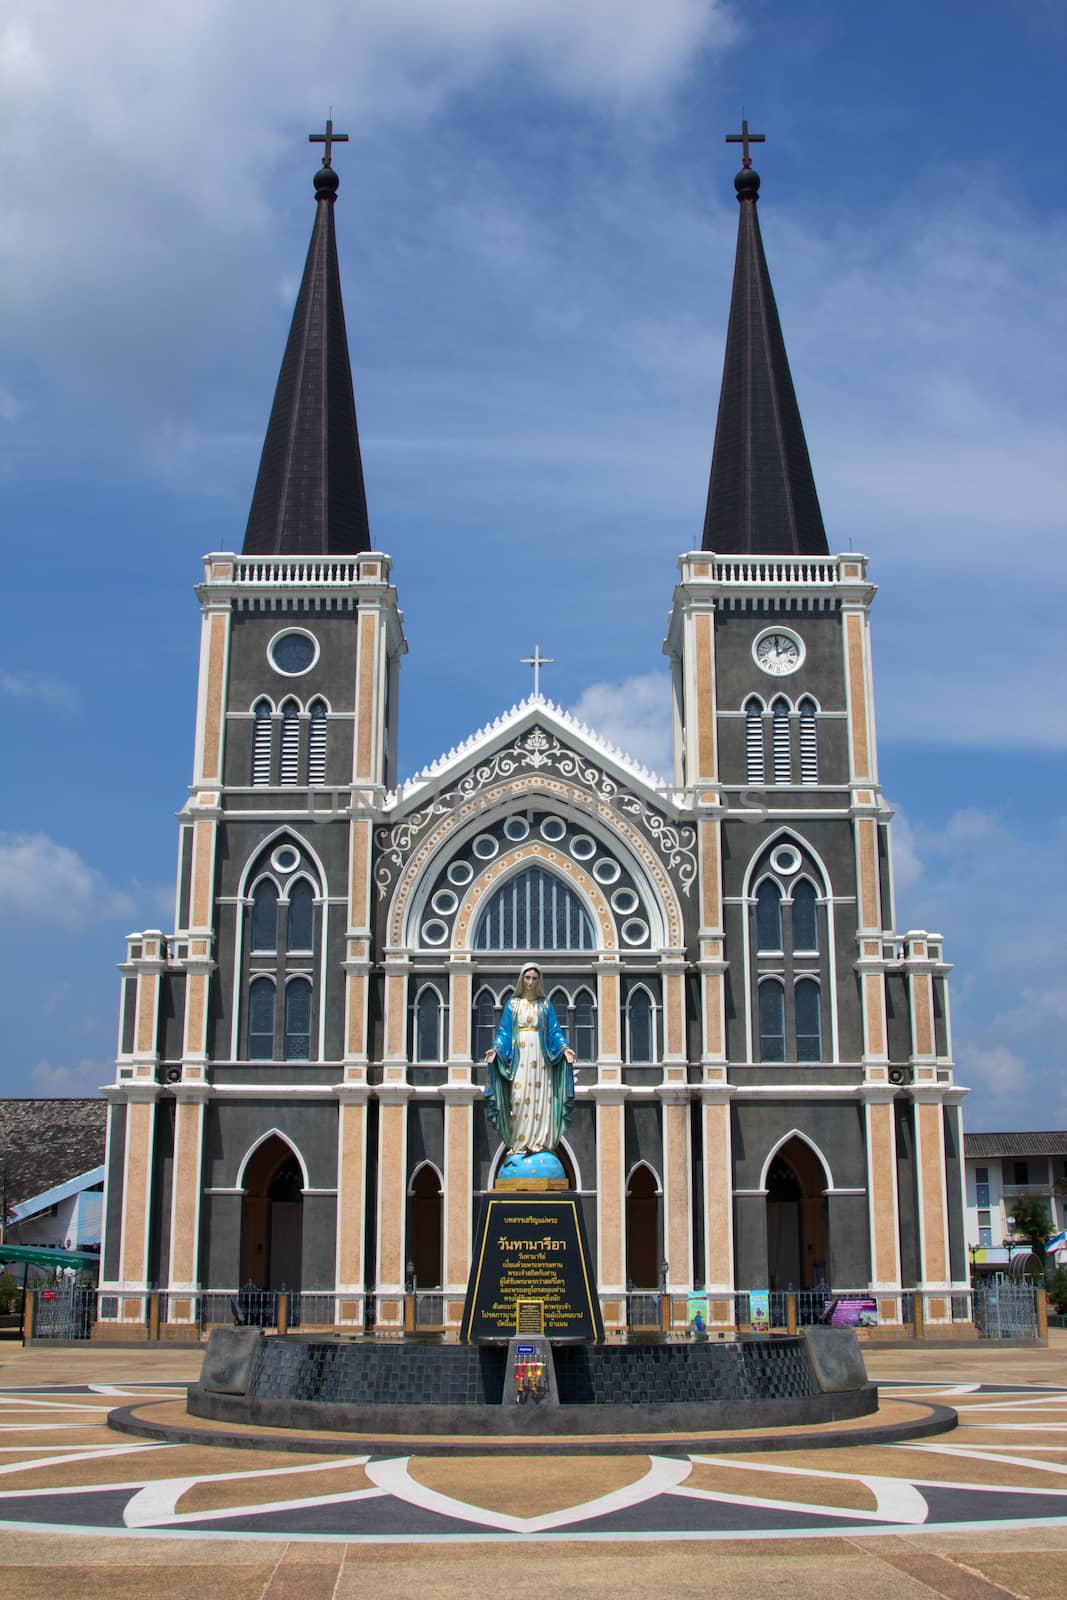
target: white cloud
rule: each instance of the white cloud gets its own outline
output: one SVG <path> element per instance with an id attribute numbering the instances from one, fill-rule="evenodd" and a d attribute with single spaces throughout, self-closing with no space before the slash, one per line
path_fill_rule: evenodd
<path id="1" fill-rule="evenodd" d="M 114 1079 L 113 1062 L 81 1059 L 77 1066 L 56 1066 L 45 1060 L 40 1061 L 31 1068 L 31 1077 L 34 1094 L 44 1098 L 82 1098 L 95 1096 L 99 1088 Z"/>
<path id="2" fill-rule="evenodd" d="M 76 687 L 64 680 L 33 672 L 12 673 L 0 667 L 0 693 L 18 699 L 37 700 L 63 711 L 72 712 L 78 708 L 79 699 Z"/>
<path id="3" fill-rule="evenodd" d="M 570 712 L 624 752 L 666 779 L 672 770 L 672 739 L 670 681 L 665 673 L 636 675 L 618 682 L 598 682 L 586 688 Z"/>
<path id="4" fill-rule="evenodd" d="M 898 928 L 924 927 L 945 935 L 945 958 L 954 965 L 950 989 L 957 1080 L 972 1091 L 963 1108 L 968 1128 L 1037 1128 L 1067 1125 L 1067 1064 L 1063 1042 L 1067 1034 L 1067 989 L 1063 981 L 1060 906 L 1063 901 L 1064 830 L 1062 824 L 1042 827 L 1031 820 L 1016 832 L 997 814 L 964 806 L 935 829 L 897 817 L 893 831 Z"/>
<path id="5" fill-rule="evenodd" d="M 10 391 L 0 388 L 0 421 L 14 422 L 22 414 L 23 406 Z"/>
<path id="6" fill-rule="evenodd" d="M 76 852 L 40 833 L 0 833 L 0 910 L 10 926 L 53 925 L 75 931 L 93 922 L 131 917 L 135 906 L 128 895 L 110 887 L 97 870 L 86 864 Z"/>

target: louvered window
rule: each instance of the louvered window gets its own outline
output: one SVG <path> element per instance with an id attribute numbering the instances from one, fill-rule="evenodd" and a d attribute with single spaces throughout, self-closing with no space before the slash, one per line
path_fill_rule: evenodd
<path id="1" fill-rule="evenodd" d="M 790 713 L 788 701 L 777 698 L 772 707 L 773 735 L 773 767 L 775 784 L 790 784 L 792 777 Z"/>
<path id="2" fill-rule="evenodd" d="M 309 981 L 296 978 L 285 987 L 285 1060 L 310 1060 L 310 1046 L 312 999 L 312 987 Z"/>
<path id="3" fill-rule="evenodd" d="M 780 981 L 768 980 L 761 983 L 758 990 L 759 1041 L 759 1059 L 764 1062 L 782 1062 L 785 1057 L 785 1033 L 784 990 Z"/>
<path id="4" fill-rule="evenodd" d="M 260 700 L 254 707 L 252 766 L 251 781 L 254 786 L 270 785 L 271 775 L 272 732 L 272 710 L 268 701 Z"/>
<path id="5" fill-rule="evenodd" d="M 282 706 L 282 727 L 280 780 L 283 785 L 296 785 L 299 781 L 300 722 L 299 717 L 299 706 L 295 700 L 287 700 Z"/>
<path id="6" fill-rule="evenodd" d="M 531 868 L 517 875 L 494 894 L 479 921 L 474 942 L 475 949 L 524 950 L 590 950 L 596 947 L 592 922 L 577 896 L 564 882 L 540 868 Z"/>
<path id="7" fill-rule="evenodd" d="M 308 781 L 310 785 L 320 785 L 326 783 L 327 721 L 327 713 L 325 703 L 321 700 L 316 700 L 311 703 L 309 712 Z"/>
<path id="8" fill-rule="evenodd" d="M 275 987 L 270 979 L 262 977 L 256 979 L 250 984 L 248 1006 L 248 1059 L 271 1060 L 274 1055 Z"/>
<path id="9" fill-rule="evenodd" d="M 809 698 L 805 698 L 799 703 L 799 727 L 801 782 L 805 784 L 817 784 L 819 780 L 818 755 L 818 741 L 815 703 Z"/>
<path id="10" fill-rule="evenodd" d="M 748 783 L 762 785 L 765 781 L 765 771 L 763 706 L 758 699 L 753 698 L 749 700 L 745 707 L 745 733 L 746 775 Z"/>

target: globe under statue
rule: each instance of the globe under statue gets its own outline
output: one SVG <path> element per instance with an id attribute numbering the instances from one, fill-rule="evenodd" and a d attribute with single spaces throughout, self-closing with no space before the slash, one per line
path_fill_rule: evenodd
<path id="1" fill-rule="evenodd" d="M 517 991 L 505 1006 L 492 1046 L 484 1057 L 487 1070 L 485 1092 L 487 1118 L 498 1133 L 508 1153 L 499 1167 L 496 1180 L 507 1182 L 519 1180 L 566 1180 L 565 1171 L 555 1152 L 573 1112 L 575 1053 L 569 1046 L 550 999 L 544 996 L 541 969 L 533 962 L 521 968 Z"/>

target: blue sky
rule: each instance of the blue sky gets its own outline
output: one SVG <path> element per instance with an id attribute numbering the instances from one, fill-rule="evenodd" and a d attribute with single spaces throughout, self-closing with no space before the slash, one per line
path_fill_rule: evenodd
<path id="1" fill-rule="evenodd" d="M 330 108 L 352 142 L 339 149 L 338 233 L 373 534 L 393 556 L 410 646 L 400 696 L 402 764 L 411 772 L 528 692 L 531 644 L 555 657 L 544 689 L 655 767 L 665 764 L 666 676 L 660 648 L 678 553 L 700 541 L 734 250 L 736 153 L 721 142 L 743 113 L 763 133 L 761 220 L 831 545 L 871 556 L 882 783 L 897 809 L 898 926 L 940 930 L 952 962 L 956 1056 L 971 1128 L 1067 1126 L 1062 904 L 1065 884 L 1063 636 L 1067 261 L 1061 106 L 1067 19 L 1049 3 L 716 4 L 709 0 L 366 0 L 303 11 L 281 2 L 208 0 L 167 11 L 108 0 L 88 9 L 42 0 L 0 23 L 0 491 L 7 585 L 0 679 L 5 732 L 0 820 L 0 955 L 8 989 L 0 1094 L 89 1093 L 112 1075 L 117 975 L 127 930 L 170 923 L 177 811 L 190 776 L 201 553 L 239 547 L 267 413 L 313 215 L 311 131 Z"/>

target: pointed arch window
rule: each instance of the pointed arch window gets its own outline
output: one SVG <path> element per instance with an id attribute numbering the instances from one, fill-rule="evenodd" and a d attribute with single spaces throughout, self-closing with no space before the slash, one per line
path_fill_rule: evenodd
<path id="1" fill-rule="evenodd" d="M 320 698 L 316 698 L 309 706 L 308 779 L 309 785 L 323 785 L 326 781 L 327 734 L 328 730 L 326 703 Z"/>
<path id="2" fill-rule="evenodd" d="M 415 1060 L 419 1062 L 438 1062 L 441 1057 L 441 1001 L 436 989 L 427 985 L 418 994 L 415 1005 Z"/>
<path id="3" fill-rule="evenodd" d="M 804 697 L 798 705 L 801 779 L 802 785 L 817 784 L 819 780 L 818 743 L 815 701 L 810 697 Z"/>
<path id="4" fill-rule="evenodd" d="M 754 695 L 745 704 L 745 730 L 746 778 L 749 783 L 761 785 L 765 782 L 765 763 L 763 718 L 764 708 L 762 702 Z"/>
<path id="5" fill-rule="evenodd" d="M 757 949 L 759 953 L 781 951 L 783 947 L 782 914 L 782 896 L 778 885 L 770 880 L 763 880 L 758 889 L 756 899 L 756 919 Z"/>
<path id="6" fill-rule="evenodd" d="M 253 953 L 274 953 L 277 947 L 278 889 L 271 879 L 263 879 L 253 889 L 250 922 L 250 948 Z"/>
<path id="7" fill-rule="evenodd" d="M 251 982 L 249 989 L 247 1051 L 249 1060 L 271 1060 L 274 1056 L 275 1012 L 276 991 L 273 981 L 266 977 L 258 977 Z"/>
<path id="8" fill-rule="evenodd" d="M 287 699 L 281 708 L 282 722 L 280 780 L 283 785 L 296 785 L 299 781 L 300 725 L 300 708 L 296 699 Z"/>
<path id="9" fill-rule="evenodd" d="M 794 998 L 797 1056 L 797 1062 L 819 1062 L 822 1058 L 821 1006 L 820 985 L 815 979 L 803 978 L 795 985 Z"/>
<path id="10" fill-rule="evenodd" d="M 270 784 L 273 728 L 272 710 L 269 700 L 261 699 L 253 707 L 253 739 L 251 781 L 254 786 L 266 786 Z"/>
<path id="11" fill-rule="evenodd" d="M 595 1062 L 597 1058 L 596 1013 L 594 997 L 590 991 L 583 987 L 574 995 L 571 1043 L 580 1062 Z"/>
<path id="12" fill-rule="evenodd" d="M 284 1059 L 289 1060 L 310 1060 L 312 1001 L 312 984 L 304 978 L 295 978 L 288 983 L 285 991 L 284 1044 Z"/>
<path id="13" fill-rule="evenodd" d="M 592 922 L 579 897 L 565 882 L 541 868 L 534 867 L 517 874 L 494 893 L 478 922 L 474 942 L 474 949 L 539 951 L 548 950 L 593 950 L 596 944 Z"/>
<path id="14" fill-rule="evenodd" d="M 299 878 L 290 886 L 287 929 L 287 948 L 290 953 L 311 953 L 313 949 L 314 891 L 310 882 L 305 878 Z"/>
<path id="15" fill-rule="evenodd" d="M 772 710 L 773 771 L 775 784 L 790 784 L 792 777 L 790 707 L 788 701 L 783 697 L 777 697 L 773 703 Z"/>
<path id="16" fill-rule="evenodd" d="M 776 979 L 767 979 L 760 983 L 758 989 L 759 1057 L 762 1062 L 782 1062 L 785 1058 L 785 1011 L 783 983 Z"/>
<path id="17" fill-rule="evenodd" d="M 488 1050 L 492 1048 L 497 1018 L 494 996 L 490 990 L 483 988 L 478 993 L 474 1002 L 472 1027 L 473 1043 L 473 1056 L 476 1061 L 481 1061 Z"/>
<path id="18" fill-rule="evenodd" d="M 626 1058 L 629 1063 L 651 1063 L 656 1059 L 654 1029 L 654 1008 L 648 990 L 642 985 L 634 988 L 627 997 L 626 1008 Z"/>
<path id="19" fill-rule="evenodd" d="M 808 879 L 801 879 L 794 887 L 792 893 L 792 942 L 794 952 L 817 953 L 819 948 L 816 889 Z"/>

